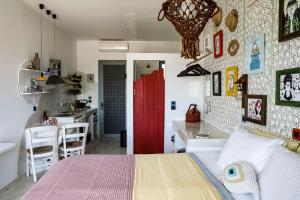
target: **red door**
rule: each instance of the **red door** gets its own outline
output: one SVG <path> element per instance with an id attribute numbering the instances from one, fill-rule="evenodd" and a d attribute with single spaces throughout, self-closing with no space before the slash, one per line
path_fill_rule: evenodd
<path id="1" fill-rule="evenodd" d="M 164 108 L 165 84 L 163 72 L 163 69 L 160 69 L 152 72 L 152 74 L 143 76 L 142 78 L 134 82 L 134 154 L 147 154 L 164 153 Z"/>

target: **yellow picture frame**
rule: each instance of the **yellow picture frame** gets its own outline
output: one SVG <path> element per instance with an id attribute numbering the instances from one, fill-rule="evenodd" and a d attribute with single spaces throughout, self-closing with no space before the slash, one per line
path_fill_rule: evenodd
<path id="1" fill-rule="evenodd" d="M 235 83 L 238 79 L 238 67 L 236 66 L 226 67 L 226 96 L 228 96 L 235 97 L 237 94 L 237 87 L 239 87 Z"/>

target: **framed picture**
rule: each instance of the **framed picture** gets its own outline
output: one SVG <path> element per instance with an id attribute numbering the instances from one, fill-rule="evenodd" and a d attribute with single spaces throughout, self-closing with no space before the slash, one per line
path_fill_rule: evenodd
<path id="1" fill-rule="evenodd" d="M 279 42 L 280 42 L 292 39 L 297 37 L 300 36 L 300 11 L 299 6 L 300 0 L 279 0 Z"/>
<path id="2" fill-rule="evenodd" d="M 262 125 L 266 125 L 267 106 L 267 96 L 265 95 L 248 95 L 246 96 L 245 119 L 248 121 Z"/>
<path id="3" fill-rule="evenodd" d="M 234 66 L 231 67 L 227 67 L 226 70 L 226 96 L 230 96 L 235 97 L 237 92 L 237 84 L 234 83 L 238 80 L 238 67 Z"/>
<path id="4" fill-rule="evenodd" d="M 212 43 L 211 34 L 209 33 L 205 34 L 204 33 L 203 42 L 203 48 L 204 52 L 212 52 Z"/>
<path id="5" fill-rule="evenodd" d="M 218 32 L 214 34 L 214 58 L 218 58 L 222 56 L 223 54 L 223 31 L 222 30 L 218 31 Z"/>
<path id="6" fill-rule="evenodd" d="M 216 96 L 221 96 L 221 71 L 217 71 L 219 72 L 214 72 L 213 75 L 213 95 Z"/>
<path id="7" fill-rule="evenodd" d="M 294 69 L 281 70 L 276 72 L 276 105 L 300 107 L 300 68 L 292 68 Z"/>
<path id="8" fill-rule="evenodd" d="M 245 50 L 246 60 L 248 71 L 249 74 L 258 73 L 264 72 L 265 64 L 265 36 L 263 33 L 259 33 L 255 38 L 248 38 L 246 41 Z"/>

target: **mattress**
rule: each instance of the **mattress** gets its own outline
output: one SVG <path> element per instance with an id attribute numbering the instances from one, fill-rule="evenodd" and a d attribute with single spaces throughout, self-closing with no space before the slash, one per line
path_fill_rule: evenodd
<path id="1" fill-rule="evenodd" d="M 222 181 L 222 169 L 220 169 L 216 163 L 221 153 L 221 151 L 207 151 L 203 152 L 200 152 L 194 153 L 203 163 L 211 172 L 221 183 Z M 254 198 L 249 194 L 238 195 L 236 194 L 231 194 L 234 199 L 239 200 L 254 200 Z"/>

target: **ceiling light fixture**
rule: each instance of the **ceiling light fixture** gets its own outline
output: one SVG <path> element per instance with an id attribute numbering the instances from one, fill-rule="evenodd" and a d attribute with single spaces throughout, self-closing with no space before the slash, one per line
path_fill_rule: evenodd
<path id="1" fill-rule="evenodd" d="M 40 29 L 41 33 L 40 37 L 41 43 L 40 43 L 41 45 L 40 50 L 41 60 L 40 58 L 41 64 L 40 64 L 42 67 L 43 63 L 43 9 L 45 8 L 44 4 L 39 4 L 40 12 Z"/>
<path id="2" fill-rule="evenodd" d="M 56 21 L 57 15 L 53 13 L 52 15 L 53 21 L 53 27 L 54 33 L 53 38 L 54 36 L 53 40 L 54 42 L 53 51 L 54 49 L 53 56 L 54 60 L 56 56 L 55 57 L 56 47 Z"/>

